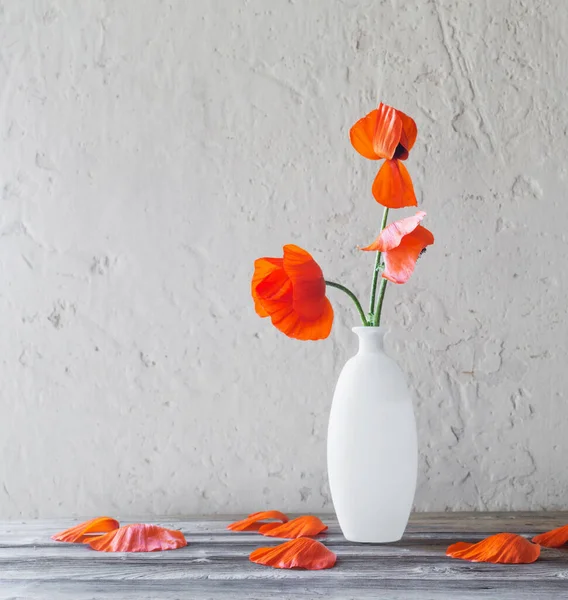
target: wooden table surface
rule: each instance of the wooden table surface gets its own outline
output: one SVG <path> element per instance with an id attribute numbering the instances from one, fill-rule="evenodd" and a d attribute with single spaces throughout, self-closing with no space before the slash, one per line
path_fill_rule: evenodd
<path id="1" fill-rule="evenodd" d="M 568 513 L 543 513 L 468 513 L 414 514 L 402 542 L 384 545 L 354 544 L 343 539 L 334 516 L 322 516 L 330 531 L 320 538 L 338 557 L 336 567 L 323 571 L 279 570 L 250 563 L 247 555 L 257 547 L 275 545 L 280 541 L 253 533 L 235 533 L 224 529 L 232 517 L 141 520 L 183 530 L 189 543 L 186 548 L 160 553 L 119 554 L 99 553 L 80 545 L 56 543 L 49 538 L 52 534 L 77 523 L 73 521 L 0 522 L 0 599 L 147 600 L 195 599 L 268 600 L 275 598 L 293 600 L 320 598 L 330 599 L 417 600 L 442 599 L 460 600 L 481 599 L 525 600 L 568 599 L 568 550 L 543 550 L 540 560 L 530 565 L 496 565 L 471 563 L 447 558 L 444 553 L 448 545 L 459 540 L 475 541 L 493 533 L 508 531 L 530 536 L 568 523 Z"/>

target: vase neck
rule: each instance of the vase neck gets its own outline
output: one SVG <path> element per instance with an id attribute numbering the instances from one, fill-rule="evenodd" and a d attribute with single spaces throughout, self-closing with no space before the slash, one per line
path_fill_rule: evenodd
<path id="1" fill-rule="evenodd" d="M 385 329 L 382 327 L 364 327 L 355 327 L 351 330 L 359 337 L 359 353 L 383 353 L 383 341 L 385 333 Z"/>

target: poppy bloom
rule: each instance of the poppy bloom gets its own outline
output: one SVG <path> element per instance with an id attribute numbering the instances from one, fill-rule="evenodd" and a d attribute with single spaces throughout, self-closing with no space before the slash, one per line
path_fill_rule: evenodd
<path id="1" fill-rule="evenodd" d="M 476 562 L 482 562 L 512 564 L 524 564 L 536 562 L 540 554 L 540 545 L 532 543 L 523 537 L 516 534 L 508 533 L 500 533 L 491 536 L 477 543 L 459 542 L 448 547 L 446 554 L 451 557 Z"/>
<path id="2" fill-rule="evenodd" d="M 271 523 L 262 525 L 259 529 L 259 533 L 265 536 L 281 538 L 288 538 L 292 539 L 297 538 L 318 535 L 329 528 L 316 516 L 308 515 L 306 516 L 301 516 L 285 523 Z"/>
<path id="3" fill-rule="evenodd" d="M 250 554 L 249 559 L 253 562 L 282 569 L 301 568 L 311 570 L 327 569 L 333 567 L 336 562 L 336 555 L 319 542 L 315 540 L 307 538 L 298 538 L 274 547 L 266 547 L 258 548 Z"/>
<path id="4" fill-rule="evenodd" d="M 568 525 L 566 525 L 541 534 L 540 534 L 532 538 L 533 542 L 542 546 L 550 548 L 558 548 L 564 546 L 568 541 Z"/>
<path id="5" fill-rule="evenodd" d="M 255 310 L 260 317 L 270 317 L 273 325 L 289 337 L 301 340 L 317 340 L 327 338 L 330 333 L 334 315 L 332 307 L 325 294 L 326 286 L 322 271 L 309 253 L 295 245 L 290 244 L 283 247 L 283 258 L 261 258 L 256 260 L 254 274 L 252 280 L 252 294 L 255 304 Z"/>
<path id="6" fill-rule="evenodd" d="M 376 251 L 381 252 L 385 264 L 385 268 L 382 276 L 394 283 L 401 284 L 406 282 L 410 277 L 420 254 L 427 246 L 434 243 L 434 238 L 431 232 L 419 224 L 427 213 L 420 211 L 414 216 L 402 219 L 387 226 L 372 244 L 361 249 L 365 251 Z"/>
<path id="7" fill-rule="evenodd" d="M 186 546 L 187 542 L 182 532 L 168 529 L 156 525 L 142 524 L 131 524 L 119 528 L 89 542 L 89 545 L 95 550 L 105 552 L 145 552 L 171 550 Z"/>
<path id="8" fill-rule="evenodd" d="M 245 519 L 232 523 L 227 526 L 227 529 L 234 531 L 258 531 L 263 525 L 279 525 L 288 521 L 288 516 L 279 511 L 273 510 L 269 511 L 264 511 L 251 514 Z M 282 523 L 266 523 L 265 520 L 279 520 Z"/>
<path id="9" fill-rule="evenodd" d="M 99 517 L 82 523 L 52 536 L 52 540 L 71 543 L 85 543 L 91 541 L 96 537 L 118 529 L 120 526 L 118 521 L 109 517 Z"/>
<path id="10" fill-rule="evenodd" d="M 402 112 L 382 103 L 378 107 L 356 123 L 350 130 L 350 139 L 355 150 L 364 157 L 373 160 L 386 159 L 375 178 L 372 188 L 373 195 L 378 203 L 389 208 L 399 208 L 417 205 L 416 198 L 411 178 L 402 161 L 406 160 L 416 140 L 417 134 L 417 128 L 414 120 Z"/>

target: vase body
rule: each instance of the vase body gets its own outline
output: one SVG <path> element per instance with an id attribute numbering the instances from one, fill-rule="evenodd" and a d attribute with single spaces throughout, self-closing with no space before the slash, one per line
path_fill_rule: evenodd
<path id="1" fill-rule="evenodd" d="M 408 521 L 415 493 L 417 473 L 417 440 L 415 420 L 412 402 L 403 373 L 396 363 L 384 353 L 383 345 L 384 329 L 379 327 L 356 327 L 352 330 L 359 336 L 359 352 L 345 364 L 338 380 L 333 399 L 328 430 L 328 474 L 333 503 L 342 532 L 347 539 L 354 542 L 383 543 L 397 541 L 402 537 Z"/>

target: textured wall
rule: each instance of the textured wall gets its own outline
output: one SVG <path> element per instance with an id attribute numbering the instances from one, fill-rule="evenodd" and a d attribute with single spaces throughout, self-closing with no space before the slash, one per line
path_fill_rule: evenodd
<path id="1" fill-rule="evenodd" d="M 355 287 L 366 300 L 372 259 L 355 248 L 375 237 L 381 212 L 369 193 L 376 165 L 359 157 L 348 144 L 348 127 L 381 99 L 416 117 L 420 139 L 407 164 L 436 240 L 407 286 L 389 286 L 385 319 L 391 331 L 389 347 L 407 373 L 415 395 L 421 452 L 417 510 L 567 508 L 566 386 L 568 287 L 566 256 L 568 123 L 567 3 L 562 0 L 391 0 L 387 1 L 181 0 L 0 0 L 0 517 L 258 510 L 270 506 L 286 510 L 331 510 L 325 471 L 325 434 L 334 380 L 357 344 L 349 328 L 357 321 L 351 306 L 332 290 L 337 319 L 331 338 L 318 344 L 290 341 L 254 314 L 248 288 L 254 258 L 279 254 L 283 243 L 295 242 L 311 250 L 328 277 Z"/>

